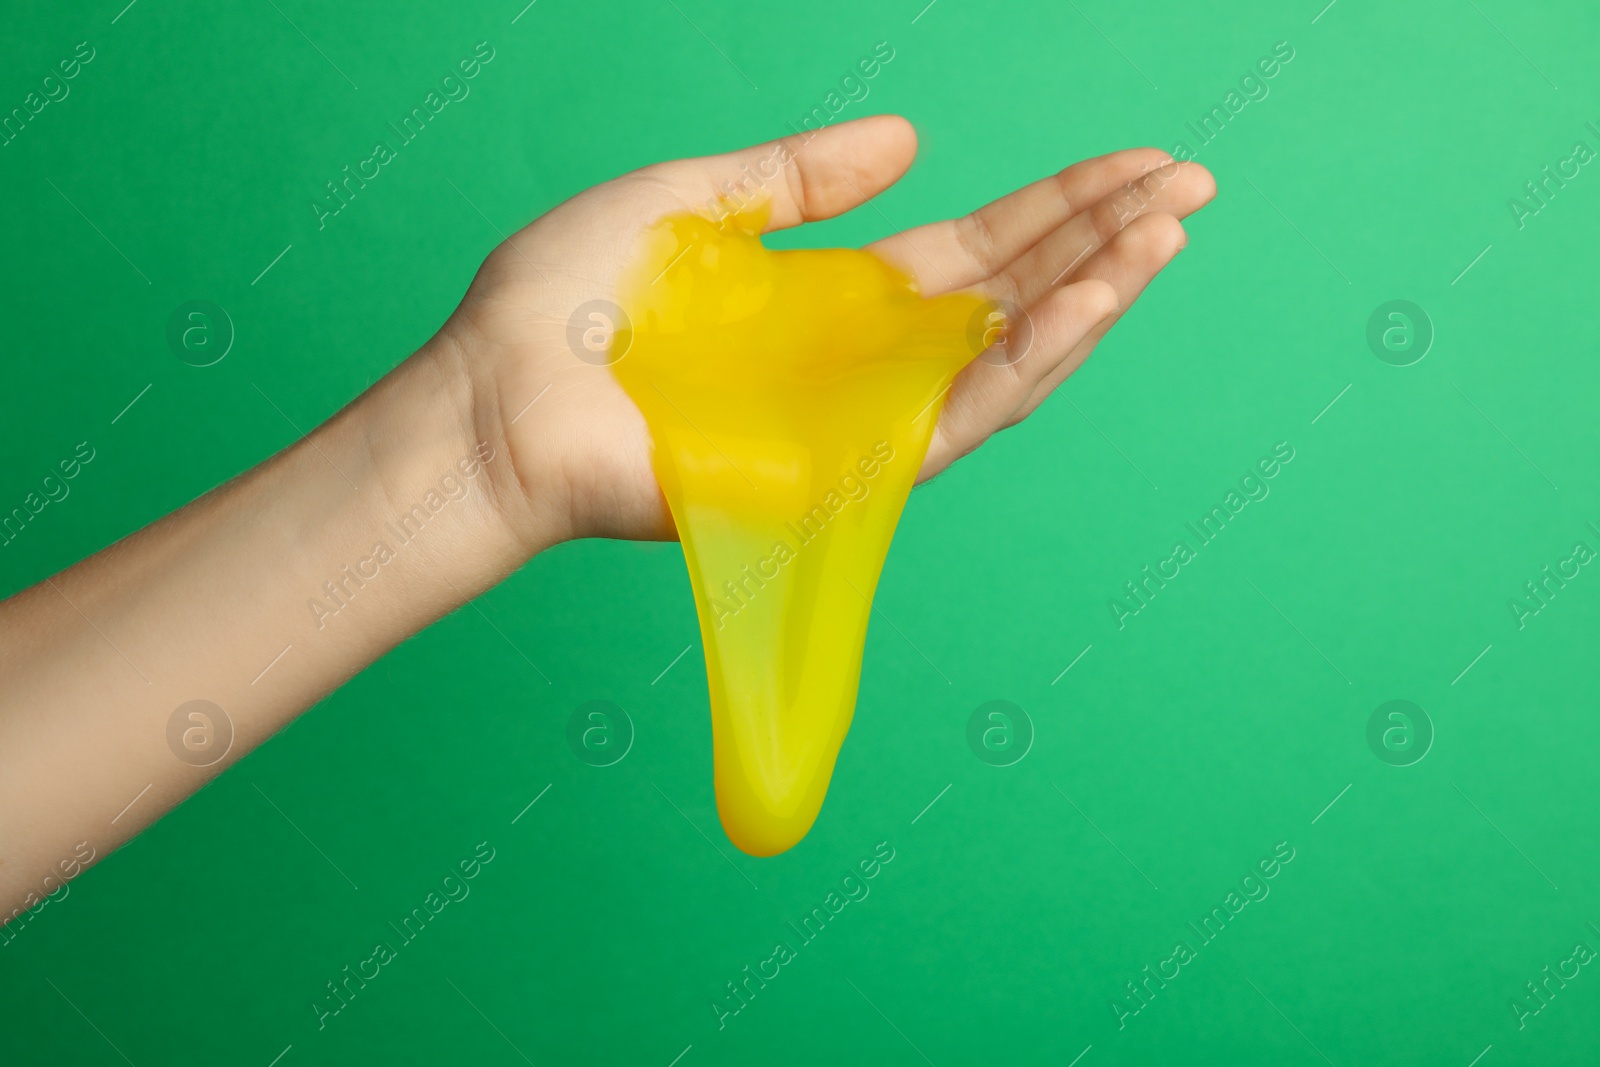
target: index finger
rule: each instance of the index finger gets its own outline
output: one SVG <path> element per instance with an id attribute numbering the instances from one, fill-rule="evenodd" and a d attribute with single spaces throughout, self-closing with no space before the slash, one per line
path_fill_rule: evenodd
<path id="1" fill-rule="evenodd" d="M 1077 214 L 1153 170 L 1175 162 L 1169 154 L 1153 147 L 1123 150 L 1073 164 L 1054 175 L 1035 181 L 965 216 L 920 226 L 873 243 L 868 248 L 909 270 L 928 296 L 975 285 L 989 279 Z"/>

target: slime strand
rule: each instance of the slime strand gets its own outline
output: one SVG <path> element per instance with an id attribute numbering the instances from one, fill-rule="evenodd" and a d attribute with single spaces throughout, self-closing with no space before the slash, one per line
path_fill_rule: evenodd
<path id="1" fill-rule="evenodd" d="M 760 243 L 765 207 L 730 212 L 718 223 L 696 215 L 672 215 L 648 230 L 620 290 L 630 325 L 617 333 L 613 373 L 641 411 L 653 436 L 653 466 L 680 535 L 696 601 L 707 662 L 719 817 L 730 839 L 745 852 L 765 857 L 799 842 L 816 818 L 853 713 L 871 602 L 896 525 L 925 454 L 949 384 L 982 345 L 970 337 L 973 322 L 993 322 L 992 304 L 968 293 L 924 299 L 909 276 L 868 252 L 853 250 L 770 251 Z"/>

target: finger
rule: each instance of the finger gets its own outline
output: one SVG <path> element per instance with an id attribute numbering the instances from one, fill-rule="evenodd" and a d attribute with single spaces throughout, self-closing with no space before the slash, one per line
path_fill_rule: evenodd
<path id="1" fill-rule="evenodd" d="M 1209 172 L 1195 164 L 1174 164 L 1156 169 L 1105 197 L 1060 226 L 998 273 L 985 288 L 1026 308 L 1054 286 L 1069 279 L 1117 234 L 1144 216 L 1159 214 L 1182 219 L 1203 207 L 1215 196 L 1216 186 Z"/>
<path id="2" fill-rule="evenodd" d="M 1029 395 L 1009 419 L 1008 426 L 1019 422 L 1030 414 L 1089 357 L 1100 340 L 1122 318 L 1152 280 L 1186 245 L 1187 237 L 1181 223 L 1169 214 L 1151 214 L 1142 217 L 1121 231 L 1102 249 L 1089 258 L 1079 273 L 1084 280 L 1095 279 L 1107 282 L 1117 291 L 1120 308 L 1095 325 L 1069 352 L 1034 385 Z"/>
<path id="3" fill-rule="evenodd" d="M 966 216 L 921 226 L 877 242 L 869 248 L 911 270 L 931 296 L 946 290 L 973 286 L 991 277 L 1078 212 L 1172 161 L 1167 153 L 1151 148 L 1125 150 L 1076 163 L 1049 177 L 1040 179 L 991 203 Z"/>
<path id="4" fill-rule="evenodd" d="M 1010 417 L 1030 396 L 1034 387 L 1103 320 L 1117 310 L 1117 291 L 1102 280 L 1086 280 L 1051 292 L 1030 311 L 1031 330 L 1026 350 L 1011 362 L 991 362 L 989 357 L 1000 349 L 991 348 L 967 365 L 955 378 L 941 414 L 920 475 L 927 478 L 982 443 L 989 435 L 1009 424 Z"/>
<path id="5" fill-rule="evenodd" d="M 849 121 L 725 154 L 670 162 L 648 168 L 651 174 L 668 182 L 691 206 L 707 206 L 719 215 L 721 199 L 740 207 L 766 200 L 772 205 L 767 231 L 789 228 L 805 222 L 831 218 L 861 205 L 896 182 L 909 169 L 918 145 L 913 125 L 900 116 L 880 115 Z"/>

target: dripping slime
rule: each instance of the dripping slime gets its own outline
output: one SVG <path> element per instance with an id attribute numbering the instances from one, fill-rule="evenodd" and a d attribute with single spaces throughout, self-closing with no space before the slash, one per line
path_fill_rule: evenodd
<path id="1" fill-rule="evenodd" d="M 760 242 L 767 209 L 761 206 L 728 212 L 719 222 L 691 214 L 669 216 L 648 229 L 619 289 L 627 320 L 614 339 L 612 372 L 643 414 L 653 441 L 653 467 L 679 532 L 695 596 L 707 665 L 718 811 L 727 836 L 745 852 L 763 857 L 789 849 L 805 835 L 818 815 L 855 706 L 871 604 L 890 543 L 954 376 L 983 347 L 972 327 L 997 321 L 993 303 L 971 293 L 924 298 L 909 275 L 869 252 L 846 249 L 773 251 Z"/>

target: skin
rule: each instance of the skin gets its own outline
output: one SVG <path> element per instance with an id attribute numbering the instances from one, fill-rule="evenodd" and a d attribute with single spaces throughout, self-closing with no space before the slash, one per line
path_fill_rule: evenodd
<path id="1" fill-rule="evenodd" d="M 653 473 L 645 421 L 606 369 L 576 358 L 566 325 L 582 302 L 610 298 L 641 229 L 666 214 L 702 209 L 730 183 L 762 176 L 774 230 L 837 216 L 875 196 L 906 173 L 917 149 L 914 131 L 904 119 L 881 115 L 729 154 L 650 166 L 583 192 L 525 227 L 488 257 L 456 312 L 424 347 L 308 437 L 173 514 L 0 605 L 0 923 L 60 887 L 86 853 L 105 855 L 398 643 L 491 587 L 535 554 L 573 538 L 673 539 L 672 521 Z M 1082 161 L 965 216 L 899 233 L 867 247 L 913 274 L 927 295 L 969 288 L 1028 309 L 1034 335 L 1024 357 L 1006 366 L 975 360 L 953 384 L 919 479 L 930 478 L 995 433 L 1024 419 L 1077 367 L 1187 240 L 1180 221 L 1215 196 L 1211 175 L 1152 148 Z M 306 601 L 366 557 L 391 523 L 452 474 L 465 486 L 334 615 L 314 616 Z M 197 698 L 223 707 L 235 732 L 226 756 L 207 768 L 178 760 L 166 739 L 175 708 Z M 473 453 L 493 455 L 471 479 L 456 464 Z"/>

